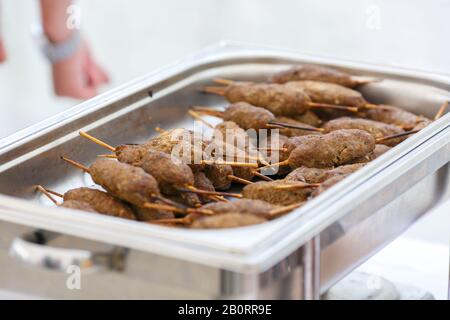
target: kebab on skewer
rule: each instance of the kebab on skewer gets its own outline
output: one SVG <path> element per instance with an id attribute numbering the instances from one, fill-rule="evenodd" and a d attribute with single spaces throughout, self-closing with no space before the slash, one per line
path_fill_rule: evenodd
<path id="1" fill-rule="evenodd" d="M 69 208 L 67 207 L 81 210 L 94 212 L 107 215 L 131 220 L 148 221 L 159 219 L 165 219 L 174 218 L 173 213 L 169 211 L 135 207 L 115 198 L 109 194 L 103 191 L 95 189 L 83 187 L 69 190 L 63 195 L 51 190 L 38 186 L 39 190 L 48 196 L 55 204 L 59 205 L 59 204 L 52 199 L 49 194 L 53 194 L 62 198 L 64 202 L 59 206 Z M 90 207 L 93 210 L 86 210 Z"/>
<path id="2" fill-rule="evenodd" d="M 282 84 L 293 81 L 308 80 L 318 81 L 337 84 L 343 86 L 350 88 L 354 88 L 360 85 L 376 81 L 377 79 L 366 77 L 352 75 L 336 69 L 317 65 L 307 64 L 298 65 L 282 71 L 275 74 L 269 78 L 270 82 Z"/>
<path id="3" fill-rule="evenodd" d="M 323 125 L 323 129 L 325 129 L 325 132 L 331 132 L 336 130 L 347 129 L 356 129 L 363 130 L 371 134 L 376 139 L 380 139 L 389 136 L 399 134 L 405 132 L 404 130 L 399 127 L 394 125 L 372 120 L 359 118 L 342 117 L 328 121 Z M 380 142 L 381 143 L 391 147 L 396 145 L 401 142 L 404 138 L 400 138 L 396 139 L 387 139 Z"/>
<path id="4" fill-rule="evenodd" d="M 253 129 L 257 130 L 262 129 L 285 128 L 291 128 L 314 132 L 321 132 L 321 129 L 291 119 L 291 123 L 284 123 L 271 112 L 269 110 L 259 107 L 257 107 L 245 102 L 231 103 L 224 111 L 221 111 L 206 107 L 193 107 L 192 109 L 201 114 L 211 115 L 222 118 L 225 121 L 231 121 L 237 124 L 241 128 L 245 130 Z M 293 124 L 292 121 L 296 121 Z"/>
<path id="5" fill-rule="evenodd" d="M 116 153 L 115 157 L 120 162 L 143 168 L 159 177 L 160 183 L 173 185 L 182 183 L 176 180 L 183 180 L 188 188 L 194 193 L 192 172 L 204 171 L 215 187 L 219 190 L 227 190 L 230 186 L 232 180 L 239 180 L 233 173 L 231 166 L 235 166 L 238 173 L 240 167 L 246 167 L 253 168 L 258 167 L 257 163 L 245 162 L 228 162 L 220 160 L 199 160 L 204 164 L 200 166 L 190 164 L 194 161 L 198 160 L 194 154 L 192 159 L 187 159 L 189 164 L 185 164 L 180 161 L 175 163 L 172 157 L 168 152 L 171 152 L 176 145 L 171 141 L 167 141 L 170 137 L 167 132 L 162 133 L 159 137 L 151 139 L 147 143 L 139 145 L 123 145 L 115 148 L 96 138 L 84 132 L 80 131 L 80 135 Z M 195 197 L 187 193 L 184 197 L 189 202 L 196 201 Z M 173 169 L 162 173 L 160 168 L 163 164 L 167 168 Z M 201 157 L 206 157 L 204 150 L 197 149 L 193 152 L 201 152 Z M 187 140 L 178 140 L 181 144 L 181 148 L 185 147 L 183 144 Z M 201 148 L 205 148 L 206 143 L 200 142 L 205 145 Z M 223 179 L 229 180 L 222 183 Z M 224 177 L 223 178 L 223 173 L 227 173 Z M 187 146 L 187 151 L 191 146 Z M 215 199 L 215 194 L 211 196 Z M 180 159 L 185 161 L 185 158 Z M 172 195 L 172 192 L 167 193 Z"/>
<path id="6" fill-rule="evenodd" d="M 338 166 L 346 164 L 358 158 L 364 157 L 371 154 L 375 148 L 375 140 L 372 135 L 363 130 L 353 129 L 341 129 L 322 135 L 313 135 L 294 137 L 289 139 L 289 146 L 287 146 L 289 155 L 288 159 L 275 164 L 270 165 L 270 167 L 284 165 L 289 165 L 292 170 L 302 166 L 321 168 L 326 168 Z"/>
<path id="7" fill-rule="evenodd" d="M 281 179 L 270 182 L 261 181 L 245 186 L 242 192 L 244 198 L 258 200 L 262 200 L 271 204 L 288 206 L 306 201 L 315 188 L 319 186 L 318 184 L 311 184 L 295 181 Z"/>
<path id="8" fill-rule="evenodd" d="M 160 192 L 157 180 L 151 175 L 147 173 L 141 168 L 116 161 L 105 159 L 97 159 L 89 168 L 66 157 L 62 157 L 63 160 L 89 174 L 94 182 L 102 187 L 111 195 L 117 198 L 133 205 L 139 208 L 165 210 L 177 213 L 186 214 L 192 212 L 196 212 L 207 213 L 188 208 L 186 209 L 171 205 L 167 205 Z"/>
<path id="9" fill-rule="evenodd" d="M 231 103 L 246 102 L 254 106 L 261 107 L 267 109 L 277 116 L 285 116 L 290 117 L 302 115 L 312 108 L 317 109 L 335 109 L 356 112 L 359 110 L 355 107 L 341 106 L 313 102 L 304 90 L 290 86 L 277 84 L 263 84 L 248 83 L 228 81 L 228 85 L 224 86 L 208 86 L 203 89 L 204 92 L 223 96 Z"/>
<path id="10" fill-rule="evenodd" d="M 365 163 L 358 163 L 354 164 L 346 165 L 339 166 L 335 168 L 320 168 L 300 167 L 296 169 L 290 173 L 286 176 L 285 180 L 294 181 L 298 181 L 311 184 L 316 184 L 321 183 L 335 176 L 340 175 L 347 175 L 352 173 L 356 171 L 365 166 Z"/>
<path id="11" fill-rule="evenodd" d="M 358 110 L 362 108 L 367 109 L 376 109 L 379 107 L 366 101 L 360 92 L 337 84 L 317 81 L 293 81 L 285 84 L 286 87 L 294 89 L 302 90 L 310 97 L 311 101 L 321 104 L 338 105 L 358 108 Z M 343 111 L 351 111 L 348 109 L 341 109 L 336 110 Z"/>
<path id="12" fill-rule="evenodd" d="M 164 219 L 152 221 L 152 223 L 163 224 L 176 224 L 192 228 L 199 229 L 224 228 L 235 227 L 257 224 L 276 218 L 291 211 L 296 208 L 300 207 L 303 203 L 297 203 L 287 206 L 283 206 L 273 205 L 262 200 L 244 199 L 240 199 L 235 201 L 226 203 L 213 203 L 203 206 L 202 209 L 214 212 L 214 214 L 207 216 L 202 216 L 198 214 L 190 214 L 184 218 L 170 219 Z"/>

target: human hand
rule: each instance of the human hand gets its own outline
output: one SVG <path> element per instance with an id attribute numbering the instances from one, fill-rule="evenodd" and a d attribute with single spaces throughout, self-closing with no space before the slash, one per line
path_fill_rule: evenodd
<path id="1" fill-rule="evenodd" d="M 6 59 L 6 52 L 4 48 L 2 39 L 0 37 L 0 63 L 4 62 Z"/>
<path id="2" fill-rule="evenodd" d="M 76 53 L 67 59 L 57 62 L 52 66 L 52 70 L 54 87 L 54 91 L 56 95 L 70 97 L 80 99 L 88 99 L 96 95 L 100 86 L 109 82 L 108 76 L 105 72 L 94 60 L 86 42 L 83 41 Z"/>

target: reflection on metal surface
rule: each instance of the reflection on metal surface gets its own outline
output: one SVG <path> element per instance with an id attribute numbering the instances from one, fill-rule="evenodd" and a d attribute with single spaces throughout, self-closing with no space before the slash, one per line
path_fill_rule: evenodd
<path id="1" fill-rule="evenodd" d="M 123 270 L 126 253 L 126 250 L 118 248 L 113 249 L 111 252 L 103 253 L 95 253 L 87 250 L 67 249 L 48 246 L 47 242 L 55 236 L 48 237 L 48 232 L 37 231 L 26 235 L 22 237 L 18 237 L 13 240 L 9 250 L 9 253 L 11 257 L 27 265 L 66 273 L 72 267 L 77 267 L 81 270 L 90 272 L 97 271 L 101 268 L 106 268 L 116 270 Z"/>

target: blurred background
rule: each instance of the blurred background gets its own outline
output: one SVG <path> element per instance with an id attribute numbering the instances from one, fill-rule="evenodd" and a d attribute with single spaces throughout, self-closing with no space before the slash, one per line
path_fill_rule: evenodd
<path id="1" fill-rule="evenodd" d="M 81 12 L 81 30 L 91 47 L 97 62 L 105 68 L 112 80 L 100 90 L 107 90 L 172 62 L 221 40 L 233 40 L 291 49 L 301 52 L 426 71 L 450 75 L 448 11 L 450 13 L 450 1 L 442 0 L 423 1 L 417 0 L 344 0 L 338 1 L 296 0 L 229 0 L 225 1 L 197 0 L 184 1 L 176 0 L 75 0 Z M 0 67 L 0 138 L 8 135 L 77 104 L 80 100 L 54 96 L 50 66 L 39 49 L 30 29 L 40 22 L 39 2 L 34 0 L 1 0 L 1 32 L 9 58 Z M 448 275 L 449 212 L 450 204 L 447 203 L 436 210 L 372 260 L 365 268 L 385 275 L 394 280 L 420 286 L 432 291 L 439 298 L 445 298 Z"/>
<path id="2" fill-rule="evenodd" d="M 232 0 L 222 1 L 200 0 L 131 0 L 79 0 L 74 3 L 80 7 L 81 28 L 84 36 L 88 39 L 97 60 L 109 73 L 112 82 L 102 90 L 113 87 L 165 65 L 223 39 L 242 41 L 292 49 L 303 52 L 381 64 L 385 64 L 450 74 L 449 46 L 444 30 L 448 30 L 447 14 L 450 10 L 450 2 L 445 0 L 422 1 L 418 0 L 343 0 L 339 1 L 289 0 Z M 0 0 L 2 11 L 0 22 L 8 57 L 6 62 L 0 65 L 0 138 L 65 109 L 79 101 L 55 97 L 53 93 L 50 68 L 31 33 L 32 26 L 40 22 L 39 2 L 35 0 Z"/>

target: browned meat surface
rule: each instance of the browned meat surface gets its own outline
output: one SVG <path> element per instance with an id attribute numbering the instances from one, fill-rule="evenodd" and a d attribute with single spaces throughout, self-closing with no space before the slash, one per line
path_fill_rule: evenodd
<path id="1" fill-rule="evenodd" d="M 304 166 L 308 167 L 323 168 L 338 166 L 346 164 L 357 158 L 363 157 L 372 153 L 375 147 L 375 138 L 365 131 L 354 129 L 345 129 L 336 131 L 323 135 L 313 135 L 290 138 L 295 139 L 297 147 L 290 153 L 289 160 L 289 164 L 292 169 Z"/>
<path id="2" fill-rule="evenodd" d="M 254 168 L 246 167 L 238 167 L 238 166 L 233 168 L 233 175 L 240 178 L 251 181 L 254 177 L 255 176 L 254 172 Z"/>
<path id="3" fill-rule="evenodd" d="M 352 173 L 358 170 L 363 167 L 366 163 L 356 163 L 358 164 L 345 165 L 334 168 L 317 168 L 301 167 L 296 169 L 286 176 L 285 180 L 290 180 L 297 181 L 314 184 L 315 183 L 321 183 L 335 176 L 340 175 L 347 175 Z"/>
<path id="4" fill-rule="evenodd" d="M 217 157 L 219 154 L 221 159 L 227 157 L 229 161 L 242 161 L 244 157 L 250 154 L 257 156 L 257 151 L 251 138 L 244 129 L 241 128 L 237 123 L 230 121 L 226 121 L 219 124 L 215 127 L 212 140 L 206 149 L 208 154 L 213 154 Z M 215 152 L 209 152 L 212 148 Z"/>
<path id="5" fill-rule="evenodd" d="M 201 190 L 210 191 L 215 191 L 214 185 L 212 183 L 207 177 L 204 172 L 200 171 L 195 173 L 194 174 L 194 187 Z M 210 202 L 212 200 L 207 196 L 203 195 L 199 195 L 199 197 L 202 203 Z"/>
<path id="6" fill-rule="evenodd" d="M 280 83 L 284 83 L 292 81 L 307 80 L 311 80 L 332 83 L 338 84 L 347 87 L 352 88 L 356 87 L 360 83 L 356 81 L 348 74 L 335 69 L 330 68 L 317 65 L 303 64 L 305 65 L 299 65 L 273 75 L 270 79 L 271 82 Z"/>
<path id="7" fill-rule="evenodd" d="M 391 147 L 381 144 L 377 144 L 375 147 L 374 152 L 373 150 L 372 160 L 377 158 L 383 154 L 391 149 Z"/>
<path id="8" fill-rule="evenodd" d="M 192 131 L 184 129 L 175 129 L 164 132 L 142 144 L 138 145 L 121 145 L 116 148 L 116 154 L 118 158 L 118 161 L 136 166 L 141 167 L 144 155 L 150 150 L 163 152 L 170 155 L 176 146 L 176 151 L 174 155 L 180 158 L 185 163 L 189 165 L 192 169 L 203 169 L 203 164 L 194 164 L 193 159 L 200 159 L 204 158 L 203 151 L 206 145 L 201 139 L 195 139 Z"/>
<path id="9" fill-rule="evenodd" d="M 419 117 L 418 123 L 416 125 L 412 130 L 420 130 L 426 127 L 427 126 L 432 123 L 432 120 L 429 119 L 424 117 Z"/>
<path id="10" fill-rule="evenodd" d="M 231 185 L 231 181 L 228 177 L 229 175 L 233 175 L 233 170 L 231 166 L 225 165 L 207 165 L 204 172 L 206 176 L 211 182 L 216 190 L 220 190 L 224 191 L 229 189 Z"/>
<path id="11" fill-rule="evenodd" d="M 315 190 L 314 191 L 311 195 L 313 197 L 315 197 L 322 193 L 333 186 L 347 177 L 348 175 L 343 174 L 341 175 L 337 175 L 323 182 L 320 186 L 320 187 Z"/>
<path id="12" fill-rule="evenodd" d="M 85 202 L 76 200 L 68 200 L 61 204 L 60 207 L 71 209 L 79 210 L 89 212 L 93 212 L 97 213 L 97 211 L 89 204 Z"/>
<path id="13" fill-rule="evenodd" d="M 191 224 L 191 228 L 200 229 L 207 229 L 228 228 L 248 226 L 251 225 L 258 224 L 268 221 L 261 217 L 250 214 L 236 213 L 225 213 L 223 214 L 214 215 L 210 216 L 206 216 L 198 218 Z"/>
<path id="14" fill-rule="evenodd" d="M 289 138 L 283 135 L 272 135 L 264 139 L 260 139 L 259 143 L 259 147 L 265 149 L 260 151 L 263 155 L 269 162 L 274 163 L 287 160 L 291 151 L 296 147 L 291 143 Z M 277 174 L 281 175 L 286 174 L 290 172 L 290 168 L 286 166 L 283 166 L 278 168 Z M 269 149 L 273 147 L 278 149 L 273 151 Z M 286 151 L 278 150 L 281 148 L 286 148 Z"/>
<path id="15" fill-rule="evenodd" d="M 197 207 L 201 206 L 202 203 L 198 195 L 195 193 L 182 192 L 179 197 L 183 200 L 182 203 L 190 207 Z"/>
<path id="16" fill-rule="evenodd" d="M 225 110 L 223 119 L 226 121 L 231 121 L 235 122 L 238 126 L 245 130 L 252 129 L 258 130 L 267 128 L 268 123 L 275 120 L 275 116 L 269 111 L 263 108 L 253 106 L 245 102 L 237 102 L 239 103 L 230 104 Z"/>
<path id="17" fill-rule="evenodd" d="M 250 156 L 257 157 L 258 153 L 249 135 L 236 123 L 232 121 L 226 121 L 216 126 L 213 140 L 211 144 L 215 150 L 220 150 L 220 154 L 226 161 L 249 162 L 256 162 L 256 160 L 247 158 Z M 254 169 L 250 167 L 234 167 L 232 174 L 242 179 L 251 180 L 254 176 Z"/>
<path id="18" fill-rule="evenodd" d="M 365 112 L 365 115 L 370 119 L 378 121 L 389 124 L 395 125 L 401 127 L 405 130 L 411 130 L 419 124 L 423 122 L 427 124 L 432 121 L 425 117 L 416 115 L 410 112 L 398 107 L 386 105 L 380 105 L 379 108 L 374 109 L 370 109 Z"/>
<path id="19" fill-rule="evenodd" d="M 289 205 L 305 201 L 314 189 L 310 187 L 296 187 L 302 184 L 301 182 L 284 180 L 276 180 L 271 182 L 261 181 L 245 186 L 242 193 L 245 198 L 262 200 L 275 205 Z M 297 186 L 292 188 L 278 188 L 281 186 Z"/>
<path id="20" fill-rule="evenodd" d="M 83 187 L 67 191 L 64 195 L 64 202 L 69 201 L 78 201 L 89 204 L 96 212 L 112 216 L 128 219 L 134 220 L 136 219 L 134 213 L 130 207 L 121 201 L 117 199 L 105 192 L 99 190 Z"/>
<path id="21" fill-rule="evenodd" d="M 372 120 L 357 118 L 344 117 L 331 120 L 324 124 L 323 127 L 328 132 L 330 132 L 342 129 L 356 129 L 363 130 L 371 134 L 376 139 L 381 138 L 385 136 L 392 135 L 404 132 L 404 130 L 394 125 L 388 124 L 381 122 Z M 391 140 L 387 140 L 382 143 L 391 146 L 395 146 L 396 139 Z"/>
<path id="22" fill-rule="evenodd" d="M 144 155 L 148 150 L 148 148 L 144 145 L 121 145 L 117 147 L 116 148 L 116 155 L 119 162 L 121 162 L 135 166 L 140 167 L 142 164 L 142 159 Z"/>
<path id="23" fill-rule="evenodd" d="M 303 114 L 294 116 L 291 118 L 293 119 L 312 126 L 317 127 L 318 127 L 322 124 L 322 120 L 312 111 L 308 111 Z"/>
<path id="24" fill-rule="evenodd" d="M 137 206 L 141 206 L 148 202 L 151 202 L 153 196 L 155 195 L 160 196 L 157 180 L 140 168 L 116 161 L 104 159 L 97 159 L 90 167 L 90 173 L 94 182 L 100 185 L 108 191 L 113 196 Z"/>
<path id="25" fill-rule="evenodd" d="M 309 131 L 300 129 L 288 128 L 279 128 L 279 133 L 288 137 L 307 135 L 322 134 L 319 132 Z M 288 124 L 299 125 L 305 127 L 314 128 L 314 127 L 291 118 L 281 116 L 277 116 L 279 117 L 276 117 L 276 121 Z"/>
<path id="26" fill-rule="evenodd" d="M 170 219 L 175 218 L 174 214 L 171 212 L 160 210 L 144 208 L 140 208 L 135 206 L 133 206 L 133 208 L 138 220 L 141 221 L 148 222 L 153 220 L 162 219 Z"/>
<path id="27" fill-rule="evenodd" d="M 267 202 L 261 200 L 243 199 L 238 200 L 229 202 L 217 202 L 208 204 L 203 206 L 202 209 L 211 210 L 218 214 L 226 213 L 239 212 L 243 214 L 252 214 L 258 216 L 267 217 L 272 210 L 279 208 L 279 206 L 271 204 Z"/>
<path id="28" fill-rule="evenodd" d="M 290 138 L 281 134 L 273 135 L 269 136 L 264 139 L 260 139 L 259 143 L 259 147 L 266 158 L 273 162 L 283 161 L 288 159 L 290 152 L 296 147 L 290 142 Z M 279 151 L 280 148 L 285 148 L 290 149 L 285 151 Z M 278 154 L 278 158 L 274 158 L 276 153 Z M 269 148 L 277 148 L 273 151 Z"/>
<path id="29" fill-rule="evenodd" d="M 367 102 L 363 97 L 361 93 L 343 86 L 331 83 L 322 82 L 316 81 L 294 81 L 286 84 L 287 87 L 291 88 L 295 88 L 302 89 L 310 98 L 313 102 L 337 105 L 352 106 L 357 107 L 361 107 L 367 104 Z"/>
<path id="30" fill-rule="evenodd" d="M 161 192 L 168 194 L 178 194 L 177 187 L 181 188 L 194 185 L 194 176 L 189 166 L 180 162 L 174 161 L 170 155 L 163 152 L 149 149 L 143 158 L 142 168 L 148 173 L 154 177 L 158 182 Z"/>
<path id="31" fill-rule="evenodd" d="M 245 102 L 255 106 L 265 108 L 272 112 L 275 115 L 293 116 L 302 114 L 309 110 L 308 102 L 312 102 L 305 92 L 296 88 L 291 88 L 284 85 L 274 84 L 237 83 L 229 86 L 226 91 L 225 96 L 230 103 Z"/>

